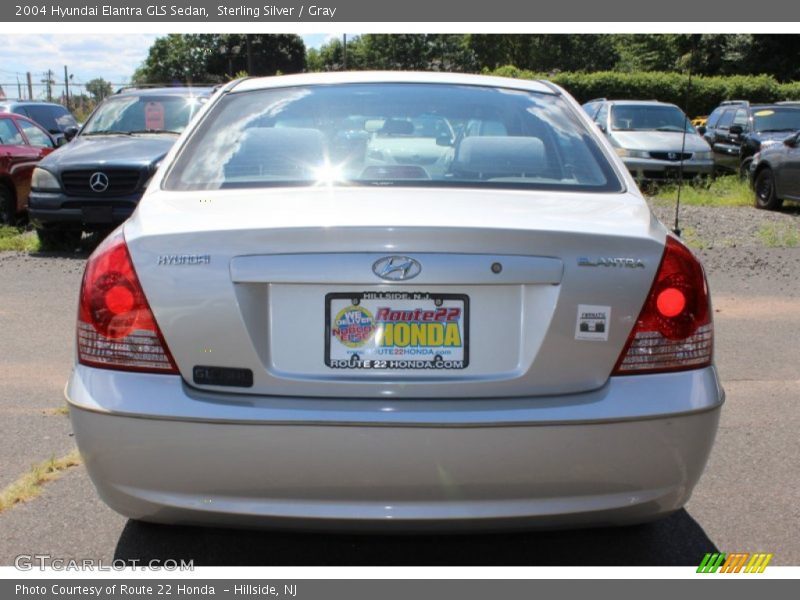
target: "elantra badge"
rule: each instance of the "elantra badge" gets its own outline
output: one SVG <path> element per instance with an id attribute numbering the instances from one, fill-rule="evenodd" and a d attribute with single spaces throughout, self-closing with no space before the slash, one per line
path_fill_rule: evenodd
<path id="1" fill-rule="evenodd" d="M 422 269 L 420 263 L 412 258 L 404 256 L 389 256 L 377 260 L 373 265 L 372 269 L 375 274 L 382 279 L 390 281 L 404 281 L 412 279 L 418 275 Z"/>

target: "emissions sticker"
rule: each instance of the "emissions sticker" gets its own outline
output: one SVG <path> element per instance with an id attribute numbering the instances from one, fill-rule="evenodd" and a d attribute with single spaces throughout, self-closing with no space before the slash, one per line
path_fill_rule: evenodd
<path id="1" fill-rule="evenodd" d="M 611 307 L 609 306 L 585 305 L 578 305 L 577 318 L 575 337 L 576 340 L 602 341 L 607 341 L 609 332 Z"/>

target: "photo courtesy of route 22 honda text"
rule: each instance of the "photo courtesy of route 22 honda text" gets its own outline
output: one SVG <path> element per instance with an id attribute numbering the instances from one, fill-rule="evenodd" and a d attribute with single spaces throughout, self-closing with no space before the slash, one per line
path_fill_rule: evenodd
<path id="1" fill-rule="evenodd" d="M 162 523 L 357 530 L 450 530 L 621 525 L 658 519 L 683 507 L 702 473 L 715 437 L 724 396 L 713 361 L 713 315 L 704 270 L 691 252 L 652 215 L 629 172 L 602 132 L 566 91 L 548 82 L 440 73 L 339 72 L 237 80 L 218 89 L 167 154 L 135 211 L 89 258 L 80 291 L 76 362 L 66 390 L 77 443 L 98 493 L 109 506 L 129 518 Z"/>

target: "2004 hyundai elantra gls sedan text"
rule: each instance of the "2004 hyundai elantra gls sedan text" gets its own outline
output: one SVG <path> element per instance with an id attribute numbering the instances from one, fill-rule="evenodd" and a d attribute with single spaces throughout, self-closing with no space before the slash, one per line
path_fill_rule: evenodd
<path id="1" fill-rule="evenodd" d="M 704 271 L 693 255 L 654 218 L 623 164 L 573 99 L 552 83 L 440 73 L 337 73 L 234 81 L 216 93 L 167 156 L 133 216 L 97 248 L 88 261 L 80 293 L 76 364 L 67 388 L 76 438 L 92 480 L 108 506 L 131 518 L 166 523 L 329 528 L 430 528 L 562 526 L 636 523 L 665 515 L 685 504 L 706 463 L 716 432 L 723 395 L 712 360 L 712 317 Z"/>

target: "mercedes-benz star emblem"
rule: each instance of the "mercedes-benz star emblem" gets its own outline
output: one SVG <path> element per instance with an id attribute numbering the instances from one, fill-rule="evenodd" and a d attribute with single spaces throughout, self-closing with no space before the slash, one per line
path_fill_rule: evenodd
<path id="1" fill-rule="evenodd" d="M 101 193 L 107 190 L 109 186 L 109 181 L 108 177 L 105 173 L 101 172 L 96 172 L 91 175 L 89 182 L 90 187 L 94 192 Z"/>
<path id="2" fill-rule="evenodd" d="M 373 272 L 382 279 L 392 281 L 402 281 L 409 280 L 419 275 L 422 269 L 420 263 L 412 258 L 404 256 L 388 256 L 377 260 L 373 265 Z"/>

